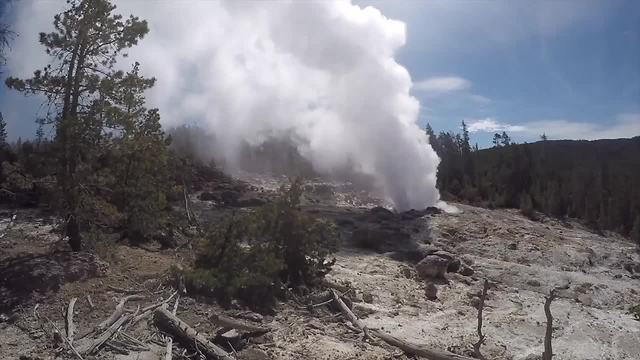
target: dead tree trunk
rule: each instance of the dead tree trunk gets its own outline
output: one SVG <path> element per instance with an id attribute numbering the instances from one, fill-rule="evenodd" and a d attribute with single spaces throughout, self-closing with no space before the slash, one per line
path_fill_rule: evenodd
<path id="1" fill-rule="evenodd" d="M 546 330 L 545 334 L 544 345 L 545 350 L 544 351 L 542 357 L 543 360 L 552 360 L 553 355 L 552 348 L 553 321 L 553 317 L 551 313 L 550 307 L 552 302 L 556 297 L 556 289 L 552 289 L 550 293 L 545 299 L 544 309 L 547 320 Z"/>
<path id="2" fill-rule="evenodd" d="M 66 332 L 69 343 L 73 343 L 73 338 L 75 331 L 75 327 L 73 321 L 74 311 L 74 307 L 77 300 L 77 298 L 73 297 L 69 303 L 67 310 L 66 319 Z"/>
<path id="3" fill-rule="evenodd" d="M 224 350 L 211 342 L 204 336 L 174 315 L 164 307 L 162 307 L 155 310 L 154 315 L 154 320 L 157 327 L 181 341 L 185 345 L 194 348 L 201 352 L 209 359 L 234 360 L 236 359 Z"/>
<path id="4" fill-rule="evenodd" d="M 474 356 L 480 359 L 484 359 L 484 356 L 481 354 L 480 349 L 481 345 L 484 344 L 485 336 L 482 332 L 483 318 L 483 311 L 489 285 L 489 281 L 485 279 L 482 294 L 480 298 L 480 302 L 478 306 L 478 314 L 477 333 L 479 338 L 477 342 L 473 345 L 474 349 Z"/>

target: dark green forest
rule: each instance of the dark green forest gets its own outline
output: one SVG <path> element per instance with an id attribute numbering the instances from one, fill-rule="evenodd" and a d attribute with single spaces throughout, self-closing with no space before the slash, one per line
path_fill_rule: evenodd
<path id="1" fill-rule="evenodd" d="M 523 213 L 533 217 L 535 211 L 560 218 L 570 217 L 583 220 L 588 226 L 596 230 L 611 230 L 640 239 L 640 138 L 589 141 L 549 140 L 543 135 L 540 141 L 534 143 L 514 144 L 506 133 L 495 134 L 492 148 L 479 150 L 471 147 L 467 128 L 463 121 L 461 134 L 442 132 L 436 135 L 428 124 L 426 131 L 434 149 L 442 159 L 438 169 L 438 187 L 445 199 L 463 201 L 491 208 L 520 208 Z"/>

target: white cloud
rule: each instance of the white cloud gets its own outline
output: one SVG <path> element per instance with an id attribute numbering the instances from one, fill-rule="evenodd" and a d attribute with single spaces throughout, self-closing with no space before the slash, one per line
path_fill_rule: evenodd
<path id="1" fill-rule="evenodd" d="M 439 94 L 463 91 L 469 89 L 471 86 L 471 82 L 464 78 L 453 76 L 447 77 L 435 77 L 418 81 L 413 84 L 413 89 L 419 91 L 428 93 Z"/>
<path id="2" fill-rule="evenodd" d="M 468 131 L 472 133 L 477 132 L 500 132 L 504 131 L 515 132 L 524 131 L 527 129 L 525 127 L 518 125 L 513 125 L 505 123 L 501 123 L 491 118 L 486 118 L 484 119 L 468 120 Z"/>
<path id="3" fill-rule="evenodd" d="M 527 122 L 517 125 L 501 122 L 491 118 L 471 120 L 467 120 L 469 132 L 488 132 L 488 133 L 505 131 L 515 133 L 526 140 L 536 140 L 542 133 L 546 134 L 549 139 L 567 139 L 584 140 L 628 138 L 640 135 L 640 113 L 628 113 L 618 115 L 614 120 L 606 122 L 597 123 L 566 120 L 561 119 L 555 120 L 540 120 Z"/>

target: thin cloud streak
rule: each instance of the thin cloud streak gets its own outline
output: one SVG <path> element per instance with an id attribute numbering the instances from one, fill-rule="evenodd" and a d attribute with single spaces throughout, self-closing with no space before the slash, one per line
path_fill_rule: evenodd
<path id="1" fill-rule="evenodd" d="M 492 118 L 476 119 L 467 119 L 468 127 L 469 131 L 473 133 L 483 132 L 488 133 L 500 132 L 505 131 L 515 133 L 526 139 L 537 139 L 543 132 L 550 139 L 565 139 L 586 140 L 628 138 L 640 135 L 640 113 L 627 113 L 618 115 L 614 120 L 602 124 L 596 123 L 566 120 L 562 119 L 554 120 L 546 120 L 532 121 L 517 125 L 499 121 Z"/>

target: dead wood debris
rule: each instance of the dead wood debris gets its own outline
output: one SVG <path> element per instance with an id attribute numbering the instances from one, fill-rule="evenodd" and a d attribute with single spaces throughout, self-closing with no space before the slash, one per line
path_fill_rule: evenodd
<path id="1" fill-rule="evenodd" d="M 376 329 L 370 329 L 357 317 L 341 299 L 335 291 L 331 289 L 334 300 L 339 307 L 341 312 L 356 328 L 364 333 L 365 337 L 372 340 L 376 337 L 390 345 L 397 347 L 406 353 L 412 355 L 423 357 L 430 360 L 472 360 L 472 358 L 443 351 L 431 349 L 423 345 L 410 343 Z"/>
<path id="2" fill-rule="evenodd" d="M 487 279 L 485 279 L 482 293 L 478 307 L 478 320 L 477 327 L 478 341 L 473 345 L 474 353 L 474 357 L 481 359 L 485 359 L 483 355 L 482 355 L 480 351 L 480 347 L 484 344 L 486 338 L 482 331 L 483 319 L 483 311 L 488 289 L 489 287 L 489 283 Z"/>

